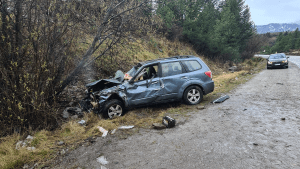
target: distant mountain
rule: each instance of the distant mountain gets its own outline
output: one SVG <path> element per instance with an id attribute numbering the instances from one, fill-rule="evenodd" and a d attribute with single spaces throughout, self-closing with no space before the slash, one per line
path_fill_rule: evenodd
<path id="1" fill-rule="evenodd" d="M 278 32 L 293 31 L 297 29 L 295 28 L 299 28 L 300 30 L 300 25 L 295 23 L 285 23 L 281 24 L 277 23 L 270 23 L 272 24 L 264 25 L 257 25 L 256 27 L 258 35 L 259 34 L 263 34 L 268 32 L 272 33 L 274 32 Z"/>

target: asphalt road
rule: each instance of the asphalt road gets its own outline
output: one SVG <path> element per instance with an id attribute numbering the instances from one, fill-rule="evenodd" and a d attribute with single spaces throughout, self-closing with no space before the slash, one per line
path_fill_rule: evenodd
<path id="1" fill-rule="evenodd" d="M 190 112 L 191 118 L 183 124 L 177 125 L 173 128 L 164 130 L 144 129 L 126 139 L 117 139 L 118 132 L 113 136 L 109 135 L 105 138 L 99 137 L 92 145 L 80 147 L 66 154 L 49 168 L 92 168 L 99 169 L 104 168 L 114 169 L 118 168 L 123 169 L 167 169 L 171 168 L 178 169 L 233 169 L 250 168 L 257 169 L 261 168 L 284 169 L 300 169 L 300 92 L 299 88 L 300 84 L 300 68 L 291 63 L 288 69 L 269 69 L 264 70 L 258 74 L 252 79 L 229 93 L 230 98 L 223 103 L 207 105 L 206 109 L 194 112 Z M 109 163 L 101 165 L 96 159 L 100 156 L 104 156 Z"/>
<path id="2" fill-rule="evenodd" d="M 288 61 L 294 63 L 296 65 L 300 68 L 300 56 L 289 56 L 289 57 Z M 270 56 L 268 55 L 254 55 L 257 57 L 262 57 L 266 59 Z"/>

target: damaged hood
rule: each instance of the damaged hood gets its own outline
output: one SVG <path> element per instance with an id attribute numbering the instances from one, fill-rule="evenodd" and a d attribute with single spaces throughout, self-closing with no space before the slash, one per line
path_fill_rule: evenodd
<path id="1" fill-rule="evenodd" d="M 122 84 L 123 83 L 115 79 L 101 79 L 103 80 L 99 80 L 88 84 L 85 86 L 88 88 L 88 92 L 101 91 L 101 90 L 109 88 Z"/>
<path id="2" fill-rule="evenodd" d="M 124 79 L 124 73 L 122 71 L 118 70 L 115 74 L 115 77 L 112 79 L 103 79 L 87 84 L 86 86 L 88 90 L 88 92 L 91 92 L 100 91 L 104 89 L 110 88 L 122 84 L 122 83 Z"/>

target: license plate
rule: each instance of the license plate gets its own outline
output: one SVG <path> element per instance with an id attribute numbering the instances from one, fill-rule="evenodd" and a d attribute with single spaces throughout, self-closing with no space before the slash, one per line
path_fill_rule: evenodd
<path id="1" fill-rule="evenodd" d="M 276 66 L 281 64 L 275 64 Z"/>

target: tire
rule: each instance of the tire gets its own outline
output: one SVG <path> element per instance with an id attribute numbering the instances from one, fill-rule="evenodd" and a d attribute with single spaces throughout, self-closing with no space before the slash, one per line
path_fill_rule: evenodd
<path id="1" fill-rule="evenodd" d="M 203 92 L 201 88 L 197 86 L 191 86 L 189 87 L 185 90 L 185 91 L 183 95 L 183 99 L 186 104 L 191 105 L 195 105 L 201 102 L 203 98 Z"/>
<path id="2" fill-rule="evenodd" d="M 123 115 L 124 111 L 124 107 L 122 102 L 120 100 L 115 99 L 111 100 L 107 101 L 107 102 L 104 107 L 103 112 L 103 116 L 106 118 L 112 118 L 114 117 Z"/>

